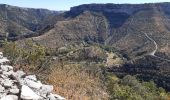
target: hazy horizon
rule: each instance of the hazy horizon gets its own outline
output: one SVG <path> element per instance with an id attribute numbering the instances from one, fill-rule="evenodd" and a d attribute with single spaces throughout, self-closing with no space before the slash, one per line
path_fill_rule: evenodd
<path id="1" fill-rule="evenodd" d="M 99 3 L 107 3 L 122 4 L 136 4 L 151 3 L 167 2 L 170 2 L 169 0 L 145 0 L 141 1 L 131 0 L 118 0 L 120 1 L 116 0 L 107 0 L 103 1 L 99 0 L 82 0 L 84 1 L 76 0 L 69 1 L 65 0 L 60 1 L 58 0 L 50 0 L 46 1 L 38 0 L 1 0 L 0 3 L 1 4 L 6 4 L 14 6 L 22 7 L 31 8 L 41 8 L 45 9 L 62 11 L 63 10 L 69 10 L 71 6 L 72 7 L 77 6 L 83 4 Z"/>

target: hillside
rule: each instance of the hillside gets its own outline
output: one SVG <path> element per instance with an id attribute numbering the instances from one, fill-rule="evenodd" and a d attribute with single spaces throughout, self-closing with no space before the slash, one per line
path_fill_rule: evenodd
<path id="1" fill-rule="evenodd" d="M 170 3 L 159 3 L 155 4 L 139 4 L 135 5 L 129 4 L 124 4 L 120 5 L 114 4 L 90 4 L 82 5 L 74 7 L 69 11 L 64 13 L 65 20 L 57 22 L 54 28 L 42 35 L 32 39 L 38 43 L 53 49 L 73 44 L 80 45 L 86 43 L 90 44 L 97 43 L 110 46 L 115 47 L 127 61 L 125 61 L 121 68 L 115 69 L 114 65 L 111 71 L 117 75 L 122 74 L 121 77 L 129 74 L 131 75 L 135 75 L 139 78 L 143 80 L 149 81 L 150 80 L 154 80 L 158 86 L 163 87 L 169 91 L 169 81 L 166 79 L 169 79 L 168 75 L 169 71 L 170 51 L 169 53 L 170 47 L 169 45 L 170 41 L 170 29 L 169 25 L 170 17 L 170 11 L 168 10 L 170 7 Z"/>
<path id="2" fill-rule="evenodd" d="M 85 4 L 73 7 L 69 11 L 61 12 L 43 9 L 23 8 L 6 5 L 0 5 L 0 30 L 1 40 L 5 39 L 6 40 L 1 42 L 2 49 L 5 55 L 11 60 L 11 64 L 16 70 L 21 69 L 28 73 L 35 73 L 42 82 L 54 85 L 54 92 L 58 93 L 67 99 L 76 100 L 94 100 L 99 99 L 106 100 L 110 99 L 127 100 L 125 99 L 134 100 L 166 100 L 169 98 L 170 86 L 169 76 L 170 70 L 170 13 L 170 3 L 151 3 L 147 4 Z"/>
<path id="3" fill-rule="evenodd" d="M 148 53 L 152 51 L 154 47 L 153 43 L 149 40 L 147 38 L 144 33 L 146 33 L 157 42 L 159 48 L 157 53 L 169 55 L 169 52 L 165 52 L 169 50 L 169 42 L 170 34 L 169 27 L 170 15 L 169 11 L 170 3 L 160 3 L 156 4 L 141 4 L 135 5 L 125 4 L 121 5 L 111 4 L 93 4 L 81 5 L 76 7 L 72 7 L 70 11 L 66 12 L 64 16 L 66 19 L 55 24 L 55 27 L 47 32 L 43 35 L 32 39 L 36 41 L 53 48 L 60 46 L 64 46 L 65 44 L 82 43 L 83 41 L 88 42 L 93 42 L 97 43 L 110 45 L 115 47 L 127 53 L 131 57 L 137 56 L 143 53 Z"/>
<path id="4" fill-rule="evenodd" d="M 61 12 L 46 10 L 48 9 L 40 9 L 26 8 L 22 8 L 8 5 L 4 4 L 0 4 L 0 38 L 3 39 L 7 37 L 7 38 L 11 40 L 15 40 L 19 38 L 35 36 L 41 34 L 45 31 L 46 31 L 52 27 L 53 27 L 54 23 L 56 23 L 58 18 L 56 20 L 56 18 Z"/>

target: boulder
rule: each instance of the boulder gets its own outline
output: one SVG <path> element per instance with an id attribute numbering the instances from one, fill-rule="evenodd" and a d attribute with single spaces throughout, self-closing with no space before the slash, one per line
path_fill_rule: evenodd
<path id="1" fill-rule="evenodd" d="M 2 64 L 6 62 L 10 62 L 9 61 L 7 58 L 3 57 L 4 58 L 0 59 L 0 64 Z"/>
<path id="2" fill-rule="evenodd" d="M 8 91 L 12 94 L 19 94 L 19 89 L 15 88 L 16 89 L 11 89 Z"/>
<path id="3" fill-rule="evenodd" d="M 42 99 L 40 96 L 35 93 L 32 89 L 25 85 L 23 85 L 21 89 L 21 97 L 20 95 L 21 99 L 28 100 L 37 100 Z"/>
<path id="4" fill-rule="evenodd" d="M 16 79 L 20 78 L 26 74 L 22 71 L 20 70 L 16 71 L 18 72 L 13 73 L 13 75 Z"/>
<path id="5" fill-rule="evenodd" d="M 9 70 L 8 67 L 4 66 L 6 65 L 1 65 L 0 67 L 2 71 L 6 71 L 7 72 Z"/>
<path id="6" fill-rule="evenodd" d="M 35 75 L 29 75 L 24 78 L 26 79 L 28 79 L 32 80 L 37 81 L 37 79 Z"/>
<path id="7" fill-rule="evenodd" d="M 48 94 L 50 94 L 53 90 L 53 86 L 51 85 L 43 85 L 40 89 L 39 91 L 40 95 L 44 97 Z"/>
<path id="8" fill-rule="evenodd" d="M 1 93 L 5 92 L 5 88 L 1 85 L 0 86 L 0 93 Z"/>
<path id="9" fill-rule="evenodd" d="M 64 100 L 66 99 L 56 94 L 54 94 L 50 93 L 48 96 L 49 100 Z"/>
<path id="10" fill-rule="evenodd" d="M 25 74 L 23 71 L 19 70 L 19 71 L 13 73 L 12 75 L 20 84 L 24 84 L 22 76 L 26 75 Z"/>
<path id="11" fill-rule="evenodd" d="M 2 98 L 0 100 L 18 100 L 18 96 L 14 95 L 7 95 Z"/>
<path id="12" fill-rule="evenodd" d="M 43 85 L 40 81 L 34 81 L 26 78 L 24 79 L 25 85 L 26 85 L 32 88 L 36 89 L 40 89 Z"/>
<path id="13" fill-rule="evenodd" d="M 0 53 L 0 59 L 4 58 L 3 57 L 3 53 L 1 51 Z"/>
<path id="14" fill-rule="evenodd" d="M 1 69 L 4 71 L 8 71 L 13 70 L 13 67 L 8 65 L 1 65 Z"/>
<path id="15" fill-rule="evenodd" d="M 5 71 L 4 70 L 2 74 L 6 76 L 7 77 L 8 77 L 13 74 L 13 71 L 12 70 L 7 72 Z"/>
<path id="16" fill-rule="evenodd" d="M 12 86 L 13 85 L 13 81 L 8 79 L 3 79 L 5 80 L 0 83 L 6 88 L 8 88 Z"/>

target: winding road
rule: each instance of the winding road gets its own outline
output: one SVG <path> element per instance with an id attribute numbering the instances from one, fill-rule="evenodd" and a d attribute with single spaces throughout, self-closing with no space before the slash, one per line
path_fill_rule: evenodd
<path id="1" fill-rule="evenodd" d="M 170 60 L 168 59 L 157 56 L 154 54 L 156 53 L 158 49 L 158 45 L 157 45 L 156 41 L 149 36 L 147 35 L 149 34 L 144 33 L 144 34 L 148 39 L 154 43 L 155 47 L 155 49 L 151 52 L 148 54 L 150 55 L 158 58 L 162 60 L 170 62 Z"/>
<path id="2" fill-rule="evenodd" d="M 145 33 L 144 33 L 147 38 L 154 43 L 155 47 L 155 49 L 150 53 L 148 54 L 154 56 L 155 56 L 156 51 L 157 53 L 158 47 L 158 46 L 155 40 L 154 40 Z"/>

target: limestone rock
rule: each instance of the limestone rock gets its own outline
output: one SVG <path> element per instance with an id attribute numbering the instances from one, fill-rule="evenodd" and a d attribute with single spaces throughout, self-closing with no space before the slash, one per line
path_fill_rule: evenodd
<path id="1" fill-rule="evenodd" d="M 6 96 L 5 96 L 2 98 L 0 100 L 18 100 L 18 96 L 14 95 L 8 95 Z"/>
<path id="2" fill-rule="evenodd" d="M 44 85 L 40 88 L 39 92 L 43 97 L 47 95 L 48 94 L 50 94 L 53 90 L 53 86 L 51 85 Z"/>
<path id="3" fill-rule="evenodd" d="M 37 95 L 34 91 L 27 86 L 25 85 L 23 85 L 21 91 L 21 97 L 22 99 L 31 100 L 29 99 L 33 100 L 37 100 L 42 98 L 41 97 Z"/>
<path id="4" fill-rule="evenodd" d="M 1 93 L 5 92 L 5 88 L 1 85 L 0 86 L 0 93 Z"/>
<path id="5" fill-rule="evenodd" d="M 19 94 L 19 89 L 15 88 L 17 89 L 10 89 L 10 93 L 13 94 Z"/>
<path id="6" fill-rule="evenodd" d="M 0 100 L 35 100 L 65 100 L 64 98 L 56 94 L 52 94 L 53 88 L 53 86 L 51 85 L 45 85 L 38 81 L 36 76 L 34 75 L 27 75 L 21 70 L 19 70 L 15 72 L 13 71 L 13 67 L 8 65 L 4 65 L 4 62 L 9 61 L 7 58 L 3 57 L 3 55 L 0 51 Z"/>
<path id="7" fill-rule="evenodd" d="M 2 64 L 6 62 L 10 62 L 9 61 L 7 58 L 3 57 L 4 58 L 0 59 L 0 63 Z"/>
<path id="8" fill-rule="evenodd" d="M 52 94 L 52 92 L 49 96 L 48 94 L 49 100 L 64 100 L 66 99 L 56 94 Z"/>
<path id="9" fill-rule="evenodd" d="M 2 81 L 2 85 L 7 88 L 11 87 L 13 85 L 13 81 L 8 79 L 4 79 L 6 80 Z"/>
<path id="10" fill-rule="evenodd" d="M 28 79 L 24 79 L 26 85 L 35 89 L 40 89 L 43 85 L 40 81 L 36 81 L 38 82 Z"/>
<path id="11" fill-rule="evenodd" d="M 32 80 L 37 81 L 37 79 L 35 75 L 29 75 L 24 78 Z"/>

